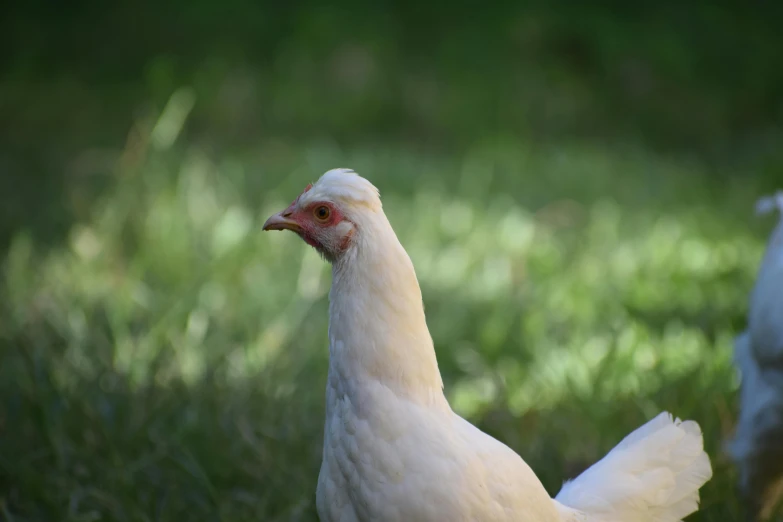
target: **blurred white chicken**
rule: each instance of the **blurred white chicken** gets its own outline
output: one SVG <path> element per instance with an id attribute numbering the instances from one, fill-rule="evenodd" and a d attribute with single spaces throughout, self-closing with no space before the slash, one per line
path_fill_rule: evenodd
<path id="1" fill-rule="evenodd" d="M 510 448 L 484 433 L 453 412 L 446 399 L 413 265 L 383 212 L 377 188 L 347 168 L 326 172 L 315 185 L 310 185 L 287 209 L 268 218 L 263 229 L 294 231 L 332 263 L 329 334 L 330 358 L 326 396 L 325 440 L 316 496 L 318 515 L 323 522 L 384 521 L 651 522 L 675 522 L 698 510 L 699 488 L 713 475 L 699 426 L 693 421 L 683 422 L 664 412 L 629 435 L 610 453 L 572 482 L 567 483 L 553 500 L 529 466 Z"/>
<path id="2" fill-rule="evenodd" d="M 735 362 L 741 372 L 740 412 L 735 435 L 729 446 L 729 452 L 739 468 L 741 493 L 748 507 L 749 520 L 769 520 L 776 506 L 783 500 L 783 218 L 772 233 L 750 300 L 748 327 L 735 341 Z M 783 216 L 783 190 L 772 196 L 763 198 L 757 204 L 757 213 L 766 213 L 776 210 Z"/>

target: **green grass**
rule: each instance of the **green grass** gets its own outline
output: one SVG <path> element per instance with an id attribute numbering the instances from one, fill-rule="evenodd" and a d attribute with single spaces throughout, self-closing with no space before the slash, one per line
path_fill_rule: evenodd
<path id="1" fill-rule="evenodd" d="M 550 147 L 501 137 L 474 144 L 458 156 L 418 152 L 405 146 L 345 149 L 323 142 L 262 141 L 260 149 L 217 158 L 178 136 L 190 103 L 186 94 L 174 98 L 155 126 L 114 159 L 110 187 L 71 228 L 65 245 L 48 247 L 18 232 L 3 263 L 0 324 L 0 521 L 250 521 L 315 520 L 314 493 L 320 459 L 327 352 L 326 344 L 328 267 L 294 235 L 261 233 L 260 224 L 329 167 L 350 166 L 369 177 L 381 190 L 386 211 L 416 266 L 447 392 L 456 410 L 521 453 L 554 495 L 561 482 L 601 457 L 627 433 L 663 409 L 700 422 L 716 474 L 703 491 L 703 509 L 692 521 L 739 520 L 740 506 L 734 489 L 735 475 L 720 449 L 734 422 L 737 378 L 731 364 L 732 338 L 743 326 L 747 298 L 765 242 L 764 223 L 754 220 L 751 209 L 759 188 L 743 179 L 715 188 L 715 171 L 700 163 L 667 158 L 621 143 L 562 143 Z"/>

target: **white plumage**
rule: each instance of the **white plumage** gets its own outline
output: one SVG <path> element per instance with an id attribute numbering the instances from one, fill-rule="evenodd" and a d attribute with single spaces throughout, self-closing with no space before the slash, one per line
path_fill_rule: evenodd
<path id="1" fill-rule="evenodd" d="M 728 448 L 739 469 L 740 477 L 740 489 L 748 508 L 750 518 L 766 520 L 771 516 L 774 508 L 783 498 L 783 218 L 771 235 L 750 300 L 748 329 L 736 338 L 734 360 L 741 374 L 740 413 L 735 434 Z M 783 191 L 772 196 L 763 198 L 757 204 L 757 213 L 765 213 L 777 210 L 783 215 Z"/>
<path id="2" fill-rule="evenodd" d="M 292 229 L 333 263 L 333 280 L 330 295 L 329 347 L 330 351 L 323 456 L 316 497 L 321 522 L 383 521 L 652 522 L 676 522 L 698 509 L 699 489 L 712 475 L 710 462 L 702 447 L 702 435 L 696 422 L 680 422 L 665 412 L 632 433 L 599 462 L 564 487 L 553 500 L 529 466 L 507 446 L 484 433 L 454 413 L 447 402 L 423 308 L 421 293 L 411 261 L 383 212 L 378 192 L 367 180 L 344 168 L 326 172 L 314 186 L 305 190 L 288 209 L 268 219 L 264 229 Z"/>

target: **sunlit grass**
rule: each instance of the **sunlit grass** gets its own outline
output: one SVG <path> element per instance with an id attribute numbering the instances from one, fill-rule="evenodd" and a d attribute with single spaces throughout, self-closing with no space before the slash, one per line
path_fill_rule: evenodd
<path id="1" fill-rule="evenodd" d="M 12 520 L 314 520 L 314 487 L 319 465 L 325 379 L 328 267 L 293 235 L 261 233 L 260 224 L 329 167 L 353 166 L 381 188 L 385 209 L 416 266 L 448 396 L 456 409 L 521 452 L 554 493 L 560 481 L 596 459 L 634 427 L 664 408 L 702 423 L 717 477 L 704 491 L 705 511 L 693 520 L 732 521 L 737 508 L 732 471 L 720 459 L 720 443 L 731 427 L 736 378 L 731 363 L 731 339 L 742 325 L 747 295 L 765 239 L 738 219 L 751 221 L 752 188 L 726 189 L 720 202 L 708 188 L 709 171 L 633 149 L 570 144 L 549 148 L 499 140 L 478 145 L 460 158 L 370 148 L 346 151 L 322 143 L 298 147 L 270 141 L 253 154 L 218 159 L 176 139 L 192 100 L 185 90 L 173 98 L 131 166 L 120 159 L 115 186 L 91 207 L 91 216 L 73 226 L 65 247 L 45 251 L 23 233 L 16 238 L 3 264 L 2 441 L 0 448 L 0 501 Z"/>

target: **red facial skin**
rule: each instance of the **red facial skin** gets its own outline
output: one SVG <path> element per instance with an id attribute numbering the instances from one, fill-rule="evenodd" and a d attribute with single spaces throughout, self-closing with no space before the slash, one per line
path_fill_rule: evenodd
<path id="1" fill-rule="evenodd" d="M 331 229 L 346 219 L 344 215 L 336 205 L 327 201 L 317 201 L 309 204 L 303 208 L 298 208 L 298 204 L 301 193 L 281 215 L 294 221 L 300 226 L 300 230 L 294 230 L 304 241 L 324 255 L 332 257 L 346 249 L 350 245 L 351 234 L 341 238 L 331 237 L 334 233 Z M 317 218 L 316 211 L 321 207 L 327 207 L 330 215 L 324 220 Z M 313 185 L 308 185 L 301 194 L 306 193 Z"/>
<path id="2" fill-rule="evenodd" d="M 321 239 L 330 227 L 334 227 L 345 219 L 341 211 L 330 202 L 314 202 L 305 208 L 294 211 L 291 216 L 302 228 L 300 235 L 305 242 L 316 248 L 324 249 L 323 239 Z M 323 206 L 329 208 L 329 216 L 326 220 L 322 221 L 315 217 L 315 213 L 318 208 Z"/>

